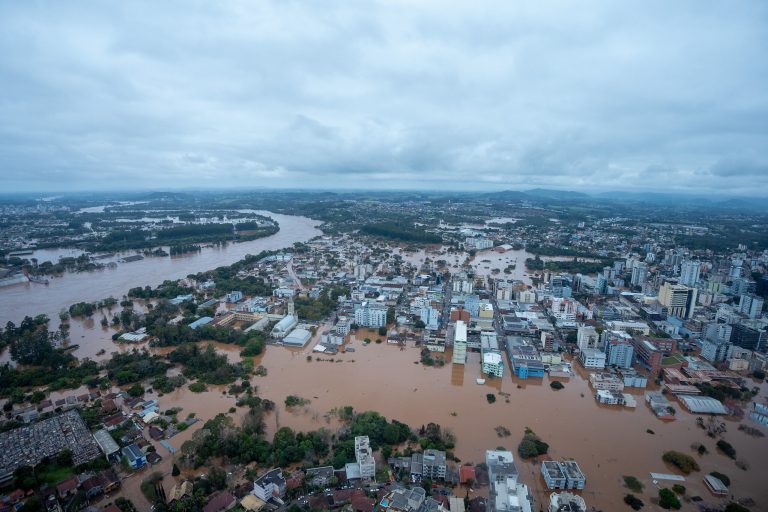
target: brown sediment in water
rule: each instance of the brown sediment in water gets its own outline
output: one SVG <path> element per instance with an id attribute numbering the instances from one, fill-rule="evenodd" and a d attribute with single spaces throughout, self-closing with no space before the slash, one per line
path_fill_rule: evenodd
<path id="1" fill-rule="evenodd" d="M 188 274 L 210 270 L 223 265 L 228 265 L 240 260 L 248 254 L 257 254 L 264 250 L 275 250 L 289 247 L 296 242 L 304 242 L 322 233 L 316 228 L 319 222 L 308 218 L 263 212 L 256 212 L 271 216 L 279 223 L 280 229 L 276 234 L 250 241 L 204 248 L 199 252 L 191 253 L 176 257 L 153 257 L 130 263 L 120 264 L 115 269 L 105 269 L 93 272 L 67 273 L 51 279 L 48 287 L 29 283 L 0 288 L 0 326 L 10 320 L 18 324 L 25 315 L 33 316 L 43 313 L 56 320 L 60 310 L 80 301 L 95 302 L 111 296 L 120 299 L 132 287 L 149 285 L 156 286 L 165 280 L 185 278 Z"/>
<path id="2" fill-rule="evenodd" d="M 357 411 L 376 410 L 390 419 L 396 419 L 416 428 L 429 422 L 435 422 L 452 431 L 457 439 L 455 454 L 463 461 L 482 462 L 485 450 L 501 446 L 514 452 L 526 426 L 532 428 L 550 447 L 550 458 L 575 458 L 585 473 L 587 482 L 583 495 L 588 504 L 603 510 L 624 509 L 623 496 L 630 491 L 623 487 L 622 475 L 633 475 L 645 484 L 644 502 L 657 495 L 657 486 L 652 483 L 649 472 L 678 473 L 662 461 L 662 454 L 670 449 L 692 454 L 702 469 L 685 478 L 689 495 L 700 495 L 708 502 L 719 502 L 704 487 L 702 477 L 715 469 L 730 476 L 733 495 L 753 498 L 759 505 L 768 503 L 768 491 L 763 484 L 762 467 L 768 448 L 766 439 L 755 438 L 737 431 L 738 421 L 726 420 L 728 431 L 724 438 L 736 448 L 738 458 L 749 463 L 750 471 L 738 470 L 733 461 L 718 452 L 712 439 L 696 426 L 696 416 L 683 411 L 676 403 L 676 421 L 668 422 L 659 421 L 645 404 L 641 390 L 628 390 L 638 398 L 637 409 L 598 405 L 582 371 L 565 381 L 565 389 L 558 391 L 550 389 L 548 378 L 521 380 L 506 375 L 503 379 L 490 379 L 480 373 L 479 354 L 470 352 L 466 366 L 447 364 L 443 367 L 425 367 L 413 362 L 419 360 L 419 350 L 412 347 L 405 349 L 385 344 L 352 342 L 356 352 L 320 357 L 327 361 L 305 360 L 311 349 L 299 350 L 270 345 L 254 362 L 268 368 L 269 376 L 251 378 L 260 395 L 277 403 L 277 410 L 266 418 L 269 438 L 278 428 L 286 426 L 303 431 L 338 427 L 337 421 L 327 417 L 328 410 L 350 404 Z M 229 408 L 235 400 L 222 395 L 221 387 L 196 395 L 185 388 L 160 398 L 163 409 L 178 405 L 204 421 Z M 517 459 L 521 480 L 530 486 L 538 504 L 546 503 L 550 491 L 544 487 L 539 465 Z M 291 411 L 286 410 L 282 401 L 291 394 L 312 400 L 308 406 Z M 217 344 L 217 349 L 235 360 L 241 347 Z M 696 442 L 704 443 L 710 453 L 701 457 L 689 447 Z M 495 431 L 496 426 L 505 426 L 511 433 L 510 437 L 500 438 Z M 484 395 L 498 392 L 496 404 L 488 404 Z M 171 441 L 176 448 L 191 433 L 187 432 Z M 766 387 L 763 383 L 758 400 L 766 396 Z M 478 377 L 487 378 L 484 385 L 475 384 Z M 658 487 L 669 487 L 673 483 L 660 481 Z M 245 410 L 239 409 L 236 416 L 241 417 Z"/>

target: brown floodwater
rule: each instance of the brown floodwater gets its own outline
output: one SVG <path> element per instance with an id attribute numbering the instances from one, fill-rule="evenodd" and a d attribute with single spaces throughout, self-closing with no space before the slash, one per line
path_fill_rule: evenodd
<path id="1" fill-rule="evenodd" d="M 7 321 L 20 322 L 26 314 L 32 316 L 43 313 L 53 319 L 57 318 L 60 310 L 80 301 L 94 302 L 110 296 L 120 298 L 132 287 L 150 285 L 155 286 L 167 279 L 179 279 L 191 274 L 234 263 L 248 254 L 257 254 L 262 251 L 288 248 L 296 242 L 304 242 L 322 233 L 317 228 L 320 222 L 304 217 L 282 215 L 269 212 L 257 212 L 271 217 L 279 223 L 280 229 L 276 234 L 248 242 L 231 243 L 223 247 L 207 247 L 198 252 L 171 258 L 149 257 L 139 261 L 119 264 L 116 268 L 90 272 L 70 273 L 51 279 L 48 286 L 30 283 L 16 285 L 0 288 L 0 324 L 4 325 Z"/>
<path id="2" fill-rule="evenodd" d="M 552 391 L 547 378 L 521 381 L 508 375 L 501 379 L 487 379 L 485 385 L 477 385 L 475 379 L 481 376 L 478 352 L 469 354 L 466 366 L 447 364 L 441 368 L 413 364 L 420 358 L 418 348 L 352 341 L 355 352 L 333 356 L 334 361 L 306 361 L 311 347 L 301 350 L 270 346 L 255 362 L 268 368 L 267 377 L 254 377 L 251 382 L 258 387 L 259 395 L 275 402 L 278 410 L 267 416 L 268 437 L 285 425 L 297 430 L 334 429 L 339 425 L 327 412 L 337 407 L 351 404 L 357 411 L 374 410 L 416 428 L 433 421 L 454 432 L 457 440 L 455 453 L 462 461 L 483 462 L 484 450 L 501 446 L 514 452 L 526 426 L 531 428 L 549 444 L 552 458 L 575 458 L 588 478 L 583 495 L 588 505 L 607 511 L 624 510 L 623 497 L 629 491 L 623 487 L 622 475 L 634 475 L 646 485 L 641 497 L 647 504 L 660 487 L 670 487 L 675 482 L 652 483 L 649 472 L 679 473 L 660 459 L 665 450 L 678 450 L 696 457 L 702 470 L 686 477 L 688 494 L 702 496 L 706 502 L 717 503 L 722 500 L 711 496 L 700 479 L 714 469 L 730 476 L 735 497 L 755 499 L 758 511 L 768 505 L 768 489 L 763 485 L 768 438 L 753 438 L 737 430 L 738 421 L 725 420 L 728 430 L 724 438 L 736 448 L 737 458 L 748 462 L 749 471 L 738 469 L 732 460 L 717 452 L 714 441 L 696 426 L 696 417 L 683 411 L 676 403 L 677 420 L 669 422 L 659 421 L 645 404 L 641 390 L 633 391 L 639 403 L 636 409 L 597 405 L 582 371 L 565 382 L 565 390 Z M 186 388 L 161 398 L 161 408 L 180 406 L 205 421 L 232 406 L 234 399 L 223 394 L 222 387 L 200 394 L 190 393 Z M 522 481 L 531 487 L 539 510 L 549 497 L 537 465 L 517 460 Z M 292 394 L 312 400 L 308 406 L 288 412 L 282 404 L 286 396 Z M 217 350 L 236 360 L 240 348 L 216 343 Z M 201 423 L 170 441 L 177 449 Z M 702 457 L 689 448 L 694 442 L 702 442 L 710 452 Z M 511 431 L 511 437 L 499 438 L 494 428 L 502 425 Z M 143 499 L 130 490 L 133 484 L 128 484 L 125 493 L 143 504 Z M 487 404 L 486 393 L 497 393 L 497 403 Z M 171 460 L 165 460 L 158 469 L 169 473 Z M 758 401 L 768 396 L 768 388 L 762 384 Z M 167 476 L 166 486 L 169 491 L 173 479 Z M 361 333 L 358 338 L 372 337 L 369 333 Z M 244 411 L 238 410 L 235 416 L 239 419 Z M 747 419 L 749 426 L 759 427 Z"/>

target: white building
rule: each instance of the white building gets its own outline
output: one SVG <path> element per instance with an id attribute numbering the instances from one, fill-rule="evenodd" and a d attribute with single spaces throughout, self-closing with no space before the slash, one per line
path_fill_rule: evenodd
<path id="1" fill-rule="evenodd" d="M 535 303 L 537 299 L 535 290 L 523 290 L 518 292 L 517 296 L 518 302 L 526 304 L 530 304 Z"/>
<path id="2" fill-rule="evenodd" d="M 559 493 L 552 493 L 550 496 L 548 512 L 586 512 L 587 509 L 585 501 L 581 496 L 573 494 L 569 492 L 563 492 Z"/>
<path id="3" fill-rule="evenodd" d="M 373 303 L 369 301 L 363 301 L 355 310 L 355 323 L 361 326 L 369 328 L 376 328 L 386 326 L 387 320 L 387 309 L 385 305 Z"/>
<path id="4" fill-rule="evenodd" d="M 602 351 L 592 348 L 586 348 L 588 349 L 581 350 L 579 354 L 579 360 L 584 368 L 593 369 L 604 369 L 606 364 L 606 354 Z"/>
<path id="5" fill-rule="evenodd" d="M 281 339 L 288 335 L 288 334 L 298 323 L 298 319 L 293 315 L 287 315 L 277 323 L 273 328 L 271 332 L 272 336 Z"/>
<path id="6" fill-rule="evenodd" d="M 648 272 L 648 265 L 643 262 L 634 262 L 632 269 L 631 280 L 631 285 L 636 286 L 643 287 L 646 283 Z"/>
<path id="7" fill-rule="evenodd" d="M 351 327 L 351 323 L 348 318 L 344 317 L 340 317 L 337 323 L 334 328 L 335 333 L 341 336 L 345 336 L 349 334 Z"/>
<path id="8" fill-rule="evenodd" d="M 553 316 L 555 317 L 559 325 L 563 325 L 574 324 L 576 320 L 576 301 L 569 298 L 556 298 L 558 297 L 552 299 L 551 311 Z"/>
<path id="9" fill-rule="evenodd" d="M 701 264 L 700 262 L 687 260 L 687 261 L 682 262 L 681 267 L 680 284 L 694 288 L 699 280 Z"/>
<path id="10" fill-rule="evenodd" d="M 763 298 L 753 294 L 741 294 L 738 309 L 740 313 L 746 315 L 751 319 L 755 319 L 761 316 L 764 302 Z"/>
<path id="11" fill-rule="evenodd" d="M 452 286 L 453 292 L 457 293 L 466 294 L 472 294 L 474 287 L 474 282 L 470 279 L 454 279 L 452 282 Z"/>
<path id="12" fill-rule="evenodd" d="M 355 439 L 355 455 L 356 461 L 360 468 L 360 474 L 362 479 L 375 479 L 375 462 L 370 445 L 368 436 L 357 436 Z"/>
<path id="13" fill-rule="evenodd" d="M 512 453 L 508 451 L 486 450 L 486 461 L 490 483 L 489 497 L 486 508 L 487 512 L 532 512 L 532 500 L 527 486 L 518 481 L 518 472 L 514 463 Z"/>
<path id="14" fill-rule="evenodd" d="M 597 348 L 599 341 L 599 336 L 594 327 L 590 326 L 582 326 L 578 328 L 577 335 L 577 345 L 580 351 L 590 348 Z"/>
<path id="15" fill-rule="evenodd" d="M 455 364 L 466 364 L 467 336 L 467 324 L 463 321 L 459 320 L 455 322 L 454 333 L 453 357 L 452 362 Z"/>

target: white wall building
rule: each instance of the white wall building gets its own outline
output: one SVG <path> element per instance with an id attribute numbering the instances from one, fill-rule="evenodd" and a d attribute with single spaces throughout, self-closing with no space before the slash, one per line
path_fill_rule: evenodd
<path id="1" fill-rule="evenodd" d="M 372 303 L 368 301 L 363 301 L 355 310 L 355 323 L 361 326 L 371 328 L 376 328 L 386 326 L 387 320 L 387 310 L 386 306 Z"/>
<path id="2" fill-rule="evenodd" d="M 467 336 L 467 324 L 463 321 L 460 320 L 455 322 L 454 335 L 453 357 L 452 362 L 455 364 L 466 364 Z"/>
<path id="3" fill-rule="evenodd" d="M 361 479 L 375 479 L 375 462 L 370 445 L 368 436 L 357 436 L 355 439 L 355 455 L 356 461 L 360 468 Z"/>
<path id="4" fill-rule="evenodd" d="M 606 364 L 606 354 L 598 349 L 589 348 L 581 350 L 579 354 L 579 360 L 584 368 L 593 369 L 604 369 Z"/>

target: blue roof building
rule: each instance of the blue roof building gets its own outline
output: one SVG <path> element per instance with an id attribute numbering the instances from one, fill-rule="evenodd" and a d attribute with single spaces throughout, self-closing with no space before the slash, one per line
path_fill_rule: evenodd
<path id="1" fill-rule="evenodd" d="M 204 316 L 195 321 L 188 325 L 191 329 L 195 329 L 203 325 L 210 323 L 213 319 L 213 318 L 208 316 Z"/>
<path id="2" fill-rule="evenodd" d="M 126 459 L 129 466 L 133 469 L 139 469 L 148 463 L 145 455 L 138 446 L 134 444 L 130 444 L 122 449 L 122 454 Z"/>

